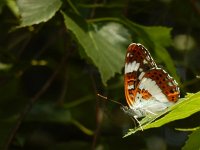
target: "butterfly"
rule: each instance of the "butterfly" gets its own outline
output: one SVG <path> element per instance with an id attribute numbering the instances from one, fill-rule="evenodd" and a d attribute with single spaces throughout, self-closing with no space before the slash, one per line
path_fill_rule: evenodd
<path id="1" fill-rule="evenodd" d="M 126 55 L 125 59 L 124 80 L 124 86 L 126 101 L 129 107 L 122 107 L 123 110 L 138 121 L 137 118 L 141 118 L 146 116 L 149 114 L 155 115 L 166 110 L 170 106 L 177 102 L 180 96 L 180 91 L 177 82 L 163 69 L 158 67 L 147 49 L 143 45 L 135 43 L 133 43 L 128 46 Z"/>

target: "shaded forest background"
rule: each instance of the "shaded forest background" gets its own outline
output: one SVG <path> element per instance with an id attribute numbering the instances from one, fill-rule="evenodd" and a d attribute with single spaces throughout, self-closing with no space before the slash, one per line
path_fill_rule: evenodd
<path id="1" fill-rule="evenodd" d="M 199 126 L 199 113 L 194 114 L 188 118 L 172 122 L 159 128 L 151 129 L 136 133 L 126 138 L 121 138 L 127 133 L 128 129 L 136 127 L 133 121 L 123 113 L 117 105 L 97 97 L 97 92 L 126 105 L 124 94 L 123 77 L 124 58 L 128 45 L 133 42 L 139 42 L 149 49 L 157 64 L 169 72 L 180 84 L 182 98 L 188 93 L 197 93 L 200 88 L 200 65 L 199 61 L 200 55 L 200 2 L 196 0 L 100 0 L 91 1 L 87 0 L 14 0 L 0 0 L 0 124 L 0 149 L 23 150 L 43 149 L 54 150 L 63 150 L 70 149 L 75 150 L 84 149 L 107 150 L 120 149 L 153 150 L 199 149 L 200 145 L 197 140 L 200 136 L 200 132 L 197 128 L 196 132 L 175 130 L 175 128 L 194 128 Z"/>

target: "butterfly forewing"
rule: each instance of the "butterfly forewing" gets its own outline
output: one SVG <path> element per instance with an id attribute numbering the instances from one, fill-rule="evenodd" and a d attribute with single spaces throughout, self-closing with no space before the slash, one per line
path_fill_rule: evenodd
<path id="1" fill-rule="evenodd" d="M 136 94 L 136 89 L 140 81 L 145 73 L 146 72 L 151 69 L 157 67 L 153 59 L 148 51 L 145 47 L 140 44 L 139 44 L 134 43 L 130 44 L 127 50 L 125 61 L 125 71 L 124 80 L 125 92 L 126 100 L 129 106 L 131 106 L 134 102 Z"/>

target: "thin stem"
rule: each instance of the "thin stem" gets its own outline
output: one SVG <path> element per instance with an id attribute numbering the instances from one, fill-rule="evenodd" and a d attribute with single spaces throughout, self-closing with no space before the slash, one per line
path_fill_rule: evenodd
<path id="1" fill-rule="evenodd" d="M 96 145 L 100 130 L 101 126 L 102 118 L 103 120 L 102 116 L 103 116 L 101 111 L 100 108 L 99 104 L 98 97 L 96 96 L 96 128 L 94 134 L 92 145 L 92 150 L 95 150 Z M 96 85 L 95 80 L 92 73 L 90 71 L 90 76 L 92 83 L 93 88 L 95 93 L 95 95 L 97 95 L 97 86 Z"/>
<path id="2" fill-rule="evenodd" d="M 71 1 L 72 0 L 67 0 L 69 4 L 74 11 L 77 15 L 81 15 L 80 14 L 78 10 Z"/>

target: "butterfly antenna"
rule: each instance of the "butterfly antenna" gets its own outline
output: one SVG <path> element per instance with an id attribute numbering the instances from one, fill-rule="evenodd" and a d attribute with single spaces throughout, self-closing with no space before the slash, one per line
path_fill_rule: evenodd
<path id="1" fill-rule="evenodd" d="M 101 97 L 103 99 L 108 100 L 117 104 L 123 107 L 124 107 L 123 104 L 122 104 L 119 102 L 111 99 L 107 97 L 100 94 L 97 94 L 97 96 Z"/>
<path id="2" fill-rule="evenodd" d="M 109 101 L 113 102 L 121 106 L 122 108 L 124 108 L 124 105 L 117 101 L 110 99 L 107 97 L 100 94 L 97 94 L 97 96 L 101 97 L 102 99 L 109 100 Z M 137 118 L 135 115 L 133 118 L 131 117 L 131 119 L 133 119 L 134 122 L 135 123 L 135 120 L 136 120 L 136 122 L 138 123 L 142 131 L 143 131 L 143 129 L 142 126 L 139 120 Z M 134 118 L 134 119 L 133 118 Z"/>

